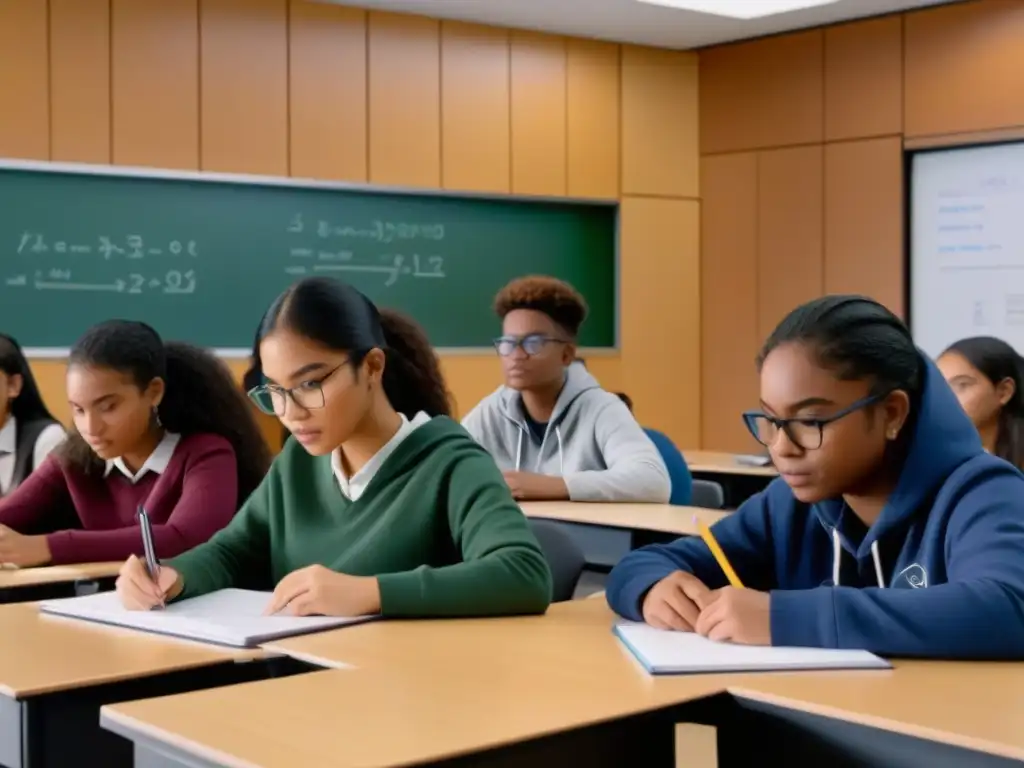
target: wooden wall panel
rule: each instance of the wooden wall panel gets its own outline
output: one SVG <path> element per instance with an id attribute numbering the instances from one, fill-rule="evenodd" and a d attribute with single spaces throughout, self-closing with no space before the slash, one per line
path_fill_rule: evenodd
<path id="1" fill-rule="evenodd" d="M 634 399 L 636 416 L 641 423 L 663 429 L 680 447 L 697 446 L 700 440 L 700 375 L 701 339 L 699 202 L 661 198 L 624 197 L 621 208 L 621 245 L 627 256 L 621 263 L 622 333 L 622 387 Z"/>
<path id="2" fill-rule="evenodd" d="M 905 130 L 907 136 L 915 136 L 989 130 L 1024 125 L 1024 8 L 1024 4 L 1018 0 L 985 0 L 981 2 L 958 3 L 906 15 L 905 24 Z"/>
<path id="3" fill-rule="evenodd" d="M 706 156 L 701 163 L 701 184 L 704 197 L 701 219 L 701 353 L 700 364 L 702 403 L 701 447 L 718 450 L 747 451 L 757 449 L 739 417 L 743 411 L 757 406 L 758 387 L 754 361 L 760 341 L 758 322 L 758 160 L 756 152 Z"/>
<path id="4" fill-rule="evenodd" d="M 825 61 L 825 139 L 834 140 L 897 134 L 902 130 L 903 94 L 902 72 L 903 64 L 903 15 L 892 15 L 828 28 L 824 31 Z"/>
<path id="5" fill-rule="evenodd" d="M 47 0 L 4 0 L 0 5 L 0 101 L 4 114 L 0 121 L 0 157 L 47 160 L 50 154 L 49 63 L 48 14 Z"/>
<path id="6" fill-rule="evenodd" d="M 902 146 L 899 136 L 878 139 L 830 144 L 825 148 L 825 212 L 824 285 L 826 293 L 858 293 L 871 296 L 902 316 L 904 305 L 904 270 Z"/>
<path id="7" fill-rule="evenodd" d="M 203 170 L 287 176 L 289 171 L 288 152 L 288 69 L 287 0 L 201 0 L 201 164 Z"/>
<path id="8" fill-rule="evenodd" d="M 367 56 L 366 45 L 366 11 L 328 4 L 296 1 L 290 3 L 288 34 L 289 155 L 291 176 L 364 182 L 368 179 Z"/>
<path id="9" fill-rule="evenodd" d="M 707 49 L 700 52 L 700 141 L 703 154 L 821 142 L 824 135 L 824 31 L 817 29 Z"/>
<path id="10" fill-rule="evenodd" d="M 110 0 L 50 0 L 50 52 L 51 152 L 53 160 L 105 164 L 111 161 L 110 33 Z"/>
<path id="11" fill-rule="evenodd" d="M 518 194 L 565 195 L 567 190 L 567 98 L 566 77 L 567 57 L 565 38 L 518 30 L 511 33 L 511 136 L 512 190 Z"/>
<path id="12" fill-rule="evenodd" d="M 623 101 L 622 140 L 622 185 L 624 194 L 640 194 L 682 198 L 699 196 L 698 181 L 698 154 L 692 150 L 698 143 L 698 123 L 696 111 L 693 106 L 697 101 L 697 54 L 627 46 L 622 51 L 622 97 Z"/>
<path id="13" fill-rule="evenodd" d="M 758 162 L 758 339 L 765 339 L 785 315 L 800 304 L 823 294 L 823 151 L 821 146 L 782 149 L 760 152 Z"/>
<path id="14" fill-rule="evenodd" d="M 112 0 L 111 35 L 113 163 L 183 169 L 197 169 L 199 165 L 199 37 L 198 0 Z"/>
<path id="15" fill-rule="evenodd" d="M 438 20 L 370 11 L 368 36 L 369 84 L 369 176 L 372 183 L 437 188 L 441 182 L 440 94 L 440 33 Z"/>
<path id="16" fill-rule="evenodd" d="M 509 192 L 511 187 L 510 90 L 509 36 L 507 31 L 488 27 L 444 21 L 441 27 L 441 93 L 442 181 L 445 188 L 491 192 Z"/>
<path id="17" fill-rule="evenodd" d="M 576 39 L 568 39 L 567 44 L 567 190 L 572 197 L 618 198 L 620 189 L 620 46 L 606 42 Z"/>
<path id="18" fill-rule="evenodd" d="M 287 174 L 388 184 L 621 199 L 623 155 L 627 153 L 632 189 L 659 199 L 628 198 L 623 209 L 621 316 L 623 347 L 618 353 L 588 355 L 588 367 L 607 389 L 629 391 L 644 422 L 667 431 L 684 447 L 696 447 L 700 438 L 700 273 L 697 189 L 696 70 L 695 55 L 632 49 L 625 58 L 617 44 L 444 23 L 429 19 L 290 0 L 8 0 L 0 5 L 0 95 L 9 117 L 0 123 L 0 154 L 48 158 L 75 160 L 195 170 L 202 168 L 260 174 Z M 502 381 L 495 355 L 446 355 L 441 361 L 462 414 Z M 67 421 L 63 361 L 32 361 L 45 397 L 57 415 Z M 662 351 L 648 331 L 656 320 L 676 341 L 675 357 L 693 374 L 683 387 L 664 370 Z M 260 420 L 271 445 L 279 444 L 275 419 Z M 232 360 L 230 368 L 239 379 L 248 361 Z M 632 143 L 624 149 L 623 125 Z"/>

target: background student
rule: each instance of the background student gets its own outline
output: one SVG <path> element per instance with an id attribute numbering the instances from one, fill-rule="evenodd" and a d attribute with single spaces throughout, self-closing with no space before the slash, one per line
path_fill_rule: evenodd
<path id="1" fill-rule="evenodd" d="M 122 569 L 117 588 L 126 607 L 145 610 L 168 599 L 194 596 L 233 586 L 275 590 L 270 609 L 298 614 L 420 616 L 543 613 L 551 599 L 551 576 L 546 559 L 491 458 L 451 419 L 449 398 L 435 354 L 417 325 L 395 313 L 382 313 L 352 286 L 326 277 L 299 281 L 278 298 L 262 322 L 258 353 L 265 384 L 252 395 L 261 408 L 278 416 L 293 434 L 263 483 L 231 524 L 211 541 L 161 567 L 158 585 L 151 582 L 140 560 L 132 557 Z"/>
<path id="2" fill-rule="evenodd" d="M 44 404 L 26 358 L 15 339 L 0 333 L 0 498 L 16 489 L 65 437 L 64 429 L 51 414 Z"/>
<path id="3" fill-rule="evenodd" d="M 960 340 L 949 347 L 937 360 L 937 364 L 966 412 L 978 430 L 985 450 L 1008 461 L 1018 468 L 1024 469 L 1024 382 L 1021 356 L 1007 343 L 994 337 L 974 337 Z"/>
<path id="4" fill-rule="evenodd" d="M 495 341 L 506 383 L 466 414 L 462 425 L 494 456 L 516 498 L 525 500 L 568 499 L 575 501 L 619 501 L 668 502 L 671 490 L 668 472 L 656 448 L 618 397 L 602 388 L 576 356 L 575 340 L 588 311 L 581 295 L 565 282 L 544 275 L 517 279 L 501 289 L 495 300 L 495 310 L 502 323 L 502 336 Z"/>
<path id="5" fill-rule="evenodd" d="M 124 559 L 142 548 L 135 512 L 143 504 L 154 524 L 155 549 L 161 558 L 176 555 L 206 540 L 230 521 L 241 501 L 257 486 L 269 466 L 269 454 L 246 400 L 224 365 L 209 353 L 183 343 L 165 343 L 153 329 L 142 323 L 117 320 L 94 326 L 71 348 L 66 387 L 75 427 L 69 438 L 15 492 L 0 501 L 0 560 L 24 566 Z"/>
<path id="6" fill-rule="evenodd" d="M 904 324 L 881 305 L 864 297 L 828 296 L 790 312 L 767 341 L 760 356 L 761 410 L 744 414 L 749 430 L 770 450 L 781 477 L 714 526 L 715 535 L 745 588 L 730 587 L 705 542 L 695 536 L 628 554 L 612 572 L 607 585 L 608 601 L 619 614 L 663 628 L 697 632 L 713 639 L 747 644 L 864 649 L 894 656 L 1024 659 L 1024 476 L 1009 464 L 986 453 L 973 427 L 935 365 L 916 349 Z"/>

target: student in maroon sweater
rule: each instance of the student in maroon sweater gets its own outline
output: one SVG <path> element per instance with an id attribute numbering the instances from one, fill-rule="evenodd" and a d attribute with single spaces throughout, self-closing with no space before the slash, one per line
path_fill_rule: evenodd
<path id="1" fill-rule="evenodd" d="M 0 561 L 21 566 L 120 560 L 143 550 L 135 513 L 142 504 L 152 519 L 156 555 L 170 558 L 204 542 L 229 522 L 240 505 L 263 479 L 271 459 L 249 405 L 225 366 L 208 352 L 183 343 L 165 343 L 153 329 L 143 323 L 117 320 L 94 326 L 72 347 L 67 376 L 67 393 L 76 429 L 23 484 L 0 502 Z"/>

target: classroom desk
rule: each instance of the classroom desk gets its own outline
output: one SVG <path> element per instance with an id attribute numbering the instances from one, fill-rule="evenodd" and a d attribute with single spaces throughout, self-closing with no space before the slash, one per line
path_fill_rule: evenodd
<path id="1" fill-rule="evenodd" d="M 723 452 L 692 450 L 683 451 L 688 466 L 694 478 L 714 481 L 722 485 L 725 493 L 725 503 L 727 508 L 735 508 L 752 495 L 762 490 L 777 476 L 777 472 L 773 466 L 754 466 L 738 462 L 735 454 Z"/>
<path id="2" fill-rule="evenodd" d="M 73 596 L 77 594 L 89 594 L 112 587 L 122 562 L 102 562 L 96 563 L 30 568 L 0 567 L 0 603 L 21 602 Z"/>
<path id="3" fill-rule="evenodd" d="M 98 715 L 100 704 L 261 678 L 266 676 L 266 664 L 242 663 L 269 659 L 263 651 L 235 651 L 39 614 L 35 604 L 0 605 L 0 765 L 10 767 L 83 765 L 83 755 L 90 755 L 89 765 L 104 766 L 132 765 L 130 747 L 99 728 Z"/>
<path id="4" fill-rule="evenodd" d="M 700 534 L 693 520 L 695 515 L 709 526 L 730 513 L 701 508 L 673 506 L 665 504 L 553 502 L 524 502 L 519 505 L 528 517 L 595 527 L 620 529 L 632 532 L 646 531 L 670 534 L 674 537 Z"/>
<path id="5" fill-rule="evenodd" d="M 103 707 L 102 725 L 134 741 L 139 768 L 150 766 L 277 766 L 518 765 L 546 766 L 579 762 L 597 766 L 686 764 L 688 743 L 682 742 L 673 756 L 673 725 L 684 721 L 717 726 L 719 766 L 750 766 L 777 758 L 819 765 L 909 768 L 1019 765 L 1024 756 L 1024 664 L 967 664 L 899 661 L 894 671 L 777 673 L 760 675 L 647 676 L 608 631 L 614 618 L 601 600 L 585 600 L 553 606 L 547 617 L 457 621 L 379 622 L 283 641 L 266 647 L 326 666 L 359 666 L 280 680 Z"/>

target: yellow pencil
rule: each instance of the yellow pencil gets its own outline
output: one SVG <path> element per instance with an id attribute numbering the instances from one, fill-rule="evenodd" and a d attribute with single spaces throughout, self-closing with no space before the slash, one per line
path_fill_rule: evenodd
<path id="1" fill-rule="evenodd" d="M 694 514 L 694 521 L 697 526 L 701 536 L 705 542 L 732 586 L 738 588 L 743 588 L 743 585 L 725 555 L 719 544 L 712 533 L 709 527 Z"/>

